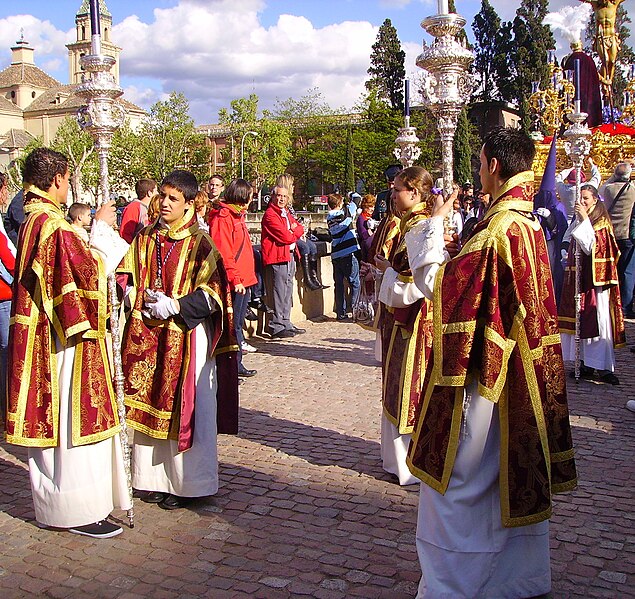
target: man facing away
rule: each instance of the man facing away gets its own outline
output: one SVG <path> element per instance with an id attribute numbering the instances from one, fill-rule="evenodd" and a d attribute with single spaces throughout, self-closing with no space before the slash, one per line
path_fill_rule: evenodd
<path id="1" fill-rule="evenodd" d="M 208 234 L 200 228 L 193 203 L 198 190 L 196 178 L 189 171 L 175 170 L 164 179 L 160 188 L 160 218 L 137 235 L 119 270 L 132 278 L 131 313 L 124 332 L 122 356 L 128 424 L 135 430 L 133 450 L 133 486 L 142 492 L 141 499 L 169 510 L 185 507 L 194 498 L 213 495 L 218 489 L 217 433 L 236 433 L 238 426 L 238 407 L 237 346 L 233 329 L 231 296 L 226 274 L 218 251 Z"/>
<path id="2" fill-rule="evenodd" d="M 492 195 L 492 204 L 458 255 L 444 265 L 443 217 L 450 211 L 449 203 L 436 205 L 433 216 L 406 235 L 406 243 L 415 282 L 433 302 L 434 335 L 431 365 L 426 374 L 421 407 L 407 460 L 412 472 L 421 479 L 417 534 L 417 548 L 423 573 L 418 596 L 435 598 L 484 597 L 533 597 L 551 590 L 548 521 L 551 515 L 551 494 L 574 489 L 576 478 L 556 306 L 544 234 L 533 211 L 533 141 L 521 130 L 498 128 L 487 135 L 481 153 L 480 176 L 484 191 Z"/>
<path id="3" fill-rule="evenodd" d="M 130 244 L 139 231 L 149 224 L 148 212 L 148 208 L 151 199 L 156 193 L 157 189 L 157 185 L 155 181 L 151 179 L 141 179 L 135 184 L 136 199 L 129 203 L 123 211 L 120 229 L 120 235 L 126 242 Z"/>
<path id="4" fill-rule="evenodd" d="M 68 163 L 65 156 L 47 148 L 37 148 L 26 158 L 23 175 L 26 219 L 20 230 L 10 336 L 8 392 L 7 442 L 27 446 L 30 478 L 36 519 L 41 525 L 67 529 L 75 533 L 98 538 L 112 537 L 122 532 L 121 528 L 105 520 L 114 507 L 130 509 L 119 435 L 120 428 L 106 347 L 107 291 L 106 275 L 116 267 L 129 246 L 112 230 L 116 216 L 113 202 L 108 202 L 96 212 L 90 236 L 90 248 L 62 215 L 61 205 L 66 203 L 69 183 Z"/>

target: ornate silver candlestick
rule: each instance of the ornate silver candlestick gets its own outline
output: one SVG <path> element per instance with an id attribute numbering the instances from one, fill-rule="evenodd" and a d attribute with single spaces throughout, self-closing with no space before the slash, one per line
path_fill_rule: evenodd
<path id="1" fill-rule="evenodd" d="M 397 146 L 393 151 L 395 158 L 406 168 L 412 166 L 419 157 L 421 153 L 419 145 L 419 139 L 416 134 L 416 128 L 409 125 L 410 117 L 405 116 L 405 126 L 399 129 L 399 134 L 395 141 Z"/>
<path id="2" fill-rule="evenodd" d="M 467 102 L 473 89 L 473 76 L 467 72 L 474 58 L 472 53 L 456 40 L 456 36 L 464 26 L 466 22 L 464 18 L 457 14 L 440 14 L 435 16 L 428 17 L 422 21 L 421 26 L 436 39 L 431 46 L 423 45 L 423 51 L 416 60 L 416 65 L 426 71 L 423 90 L 424 99 L 438 119 L 438 129 L 441 137 L 444 190 L 448 196 L 452 191 L 453 179 L 453 142 L 459 113 Z"/>
<path id="3" fill-rule="evenodd" d="M 123 124 L 125 115 L 123 108 L 113 102 L 123 94 L 110 70 L 116 61 L 112 57 L 101 54 L 101 38 L 99 30 L 99 0 L 91 0 L 91 21 L 92 33 L 91 54 L 81 57 L 81 65 L 89 77 L 77 88 L 76 93 L 87 101 L 87 106 L 80 107 L 77 117 L 80 127 L 92 135 L 99 156 L 101 204 L 110 200 L 108 165 L 108 157 L 114 132 Z M 119 314 L 120 303 L 118 299 L 116 278 L 112 273 L 108 278 L 109 297 L 111 304 L 110 326 L 111 330 L 114 374 L 114 387 L 121 428 L 120 435 L 131 505 L 132 501 L 131 459 L 124 401 L 124 380 L 121 355 L 121 340 Z M 127 512 L 130 528 L 134 527 L 134 512 L 132 507 Z"/>
<path id="4" fill-rule="evenodd" d="M 585 157 L 589 155 L 591 148 L 591 138 L 592 132 L 584 122 L 588 115 L 580 110 L 580 101 L 575 101 L 575 112 L 567 114 L 571 124 L 563 134 L 565 141 L 564 145 L 566 153 L 571 159 L 576 174 L 575 199 L 576 204 L 580 202 L 581 196 L 581 173 Z M 580 324 L 581 302 L 581 248 L 572 237 L 571 242 L 575 244 L 575 338 L 575 380 L 579 382 L 580 374 Z"/>

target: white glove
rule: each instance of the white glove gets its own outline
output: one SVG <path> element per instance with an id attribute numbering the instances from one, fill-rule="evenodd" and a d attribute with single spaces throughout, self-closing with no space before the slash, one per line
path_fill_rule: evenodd
<path id="1" fill-rule="evenodd" d="M 567 250 L 563 249 L 561 251 L 561 260 L 565 260 L 568 258 L 568 254 Z"/>
<path id="2" fill-rule="evenodd" d="M 543 207 L 540 207 L 535 210 L 535 213 L 544 218 L 548 218 L 550 216 L 551 212 L 547 209 Z"/>
<path id="3" fill-rule="evenodd" d="M 177 301 L 167 296 L 162 292 L 156 292 L 156 301 L 152 303 L 145 303 L 152 317 L 156 319 L 166 320 L 166 319 L 179 313 L 179 309 L 180 307 Z"/>

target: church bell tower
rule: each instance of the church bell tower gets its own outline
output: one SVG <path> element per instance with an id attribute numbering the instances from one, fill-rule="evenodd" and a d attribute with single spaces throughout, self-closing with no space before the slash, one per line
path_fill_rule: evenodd
<path id="1" fill-rule="evenodd" d="M 91 40 L 90 9 L 88 0 L 83 0 L 81 6 L 76 15 L 75 21 L 76 25 L 76 41 L 67 45 L 69 53 L 69 84 L 77 84 L 82 82 L 83 72 L 80 61 L 81 57 L 91 52 Z M 119 56 L 121 48 L 111 43 L 112 16 L 106 5 L 105 0 L 100 0 L 101 42 L 102 53 L 113 57 L 117 61 L 111 71 L 119 85 Z"/>

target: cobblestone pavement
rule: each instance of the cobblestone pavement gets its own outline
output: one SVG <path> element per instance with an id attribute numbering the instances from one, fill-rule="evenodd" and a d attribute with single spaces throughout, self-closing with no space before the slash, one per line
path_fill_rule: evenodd
<path id="1" fill-rule="evenodd" d="M 328 320 L 306 323 L 307 334 L 289 341 L 252 340 L 260 351 L 245 358 L 246 366 L 258 369 L 258 375 L 241 385 L 242 404 L 240 436 L 220 438 L 221 488 L 217 496 L 199 501 L 189 509 L 169 513 L 153 505 L 136 502 L 136 526 L 118 537 L 101 541 L 37 528 L 33 518 L 25 450 L 2 443 L 0 450 L 0 597 L 116 597 L 123 598 L 219 597 L 414 598 L 419 572 L 414 539 L 418 487 L 400 488 L 379 466 L 380 372 L 373 359 L 373 335 L 350 323 Z M 635 597 L 635 415 L 624 408 L 626 399 L 634 396 L 635 355 L 626 349 L 618 351 L 618 388 L 584 381 L 570 384 L 569 393 L 580 482 L 576 492 L 557 497 L 551 531 L 553 580 L 553 597 Z M 635 327 L 629 322 L 632 339 Z"/>

